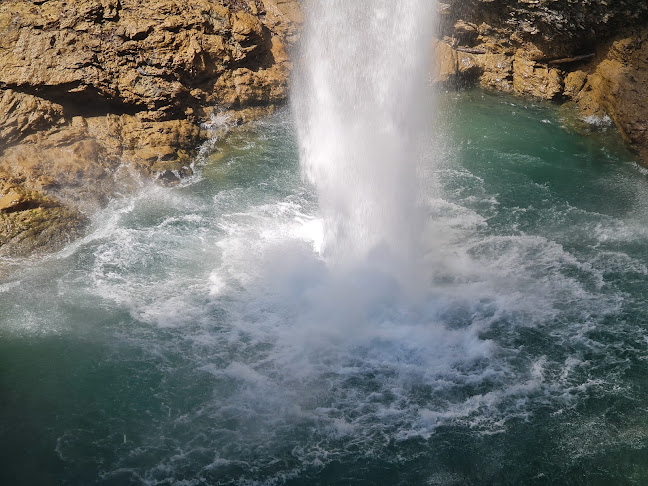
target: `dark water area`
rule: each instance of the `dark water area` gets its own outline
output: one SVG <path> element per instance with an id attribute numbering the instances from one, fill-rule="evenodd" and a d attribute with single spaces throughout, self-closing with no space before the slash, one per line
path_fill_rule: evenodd
<path id="1" fill-rule="evenodd" d="M 648 481 L 648 173 L 637 165 L 613 131 L 592 127 L 590 135 L 579 134 L 553 105 L 469 91 L 442 95 L 438 101 L 440 115 L 425 158 L 423 208 L 427 214 L 421 267 L 426 277 L 419 296 L 411 299 L 392 278 L 367 266 L 341 276 L 332 271 L 319 253 L 323 227 L 314 190 L 301 179 L 293 122 L 287 110 L 234 133 L 199 161 L 198 176 L 175 188 L 146 187 L 134 197 L 116 200 L 96 218 L 89 234 L 57 254 L 25 266 L 0 283 L 0 485 L 342 485 L 355 484 L 506 485 L 643 485 Z"/>

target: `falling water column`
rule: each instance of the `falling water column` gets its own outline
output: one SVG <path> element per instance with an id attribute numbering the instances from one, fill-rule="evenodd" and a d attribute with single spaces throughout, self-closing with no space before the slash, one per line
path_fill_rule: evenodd
<path id="1" fill-rule="evenodd" d="M 309 0 L 305 5 L 307 15 L 301 54 L 297 66 L 292 100 L 296 117 L 303 174 L 316 187 L 324 223 L 323 255 L 332 266 L 339 268 L 370 264 L 396 274 L 403 274 L 416 267 L 416 260 L 419 256 L 418 241 L 422 220 L 418 210 L 417 171 L 425 122 L 429 114 L 425 101 L 426 76 L 429 63 L 433 2 L 424 0 Z"/>

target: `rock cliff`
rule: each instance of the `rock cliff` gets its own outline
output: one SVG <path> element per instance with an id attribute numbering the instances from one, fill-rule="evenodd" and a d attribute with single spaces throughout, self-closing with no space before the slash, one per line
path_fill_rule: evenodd
<path id="1" fill-rule="evenodd" d="M 631 0 L 516 0 L 448 0 L 440 6 L 439 38 L 434 47 L 436 57 L 434 81 L 456 85 L 477 83 L 486 88 L 572 104 L 589 120 L 612 120 L 623 136 L 639 154 L 644 162 L 648 164 L 648 3 Z"/>
<path id="2" fill-rule="evenodd" d="M 287 53 L 297 37 L 301 16 L 298 0 L 63 0 L 3 0 L 0 4 L 0 254 L 23 254 L 64 242 L 79 231 L 89 213 L 102 206 L 115 191 L 125 188 L 135 175 L 142 174 L 171 181 L 191 171 L 190 160 L 199 143 L 207 137 L 215 115 L 234 124 L 267 113 L 286 98 L 290 64 Z"/>
<path id="3" fill-rule="evenodd" d="M 288 54 L 299 33 L 301 13 L 299 0 L 19 0 L 1 0 L 0 5 L 0 255 L 19 255 L 63 244 L 81 232 L 89 214 L 102 206 L 114 192 L 125 190 L 141 175 L 172 182 L 192 171 L 190 163 L 198 145 L 222 119 L 234 124 L 266 114 L 286 98 L 290 63 Z M 439 4 L 440 20 L 433 80 L 454 85 L 478 83 L 483 87 L 572 104 L 588 119 L 612 120 L 648 164 L 648 3 L 631 0 L 447 0 Z"/>

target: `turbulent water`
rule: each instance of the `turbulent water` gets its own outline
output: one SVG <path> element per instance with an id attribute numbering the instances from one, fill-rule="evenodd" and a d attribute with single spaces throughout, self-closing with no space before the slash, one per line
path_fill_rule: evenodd
<path id="1" fill-rule="evenodd" d="M 88 236 L 49 258 L 16 268 L 0 285 L 0 484 L 16 485 L 417 484 L 645 484 L 648 479 L 648 197 L 648 177 L 606 132 L 585 137 L 569 131 L 553 108 L 468 91 L 439 100 L 446 121 L 443 146 L 429 134 L 420 175 L 425 189 L 419 202 L 423 215 L 420 272 L 426 277 L 415 298 L 384 270 L 366 265 L 340 275 L 322 254 L 324 224 L 316 188 L 302 180 L 294 125 L 287 111 L 234 135 L 199 166 L 199 175 L 178 188 L 143 187 L 139 196 L 115 200 L 96 220 Z"/>

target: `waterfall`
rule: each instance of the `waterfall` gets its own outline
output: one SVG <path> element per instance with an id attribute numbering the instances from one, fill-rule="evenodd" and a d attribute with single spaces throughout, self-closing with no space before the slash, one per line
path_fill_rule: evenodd
<path id="1" fill-rule="evenodd" d="M 433 2 L 422 0 L 308 0 L 305 5 L 307 15 L 301 54 L 297 63 L 292 100 L 296 119 L 303 176 L 316 187 L 323 221 L 324 235 L 322 253 L 329 263 L 342 268 L 367 263 L 400 276 L 414 267 L 419 254 L 418 237 L 424 221 L 418 209 L 417 172 L 428 110 L 424 102 L 426 74 L 429 63 Z"/>

